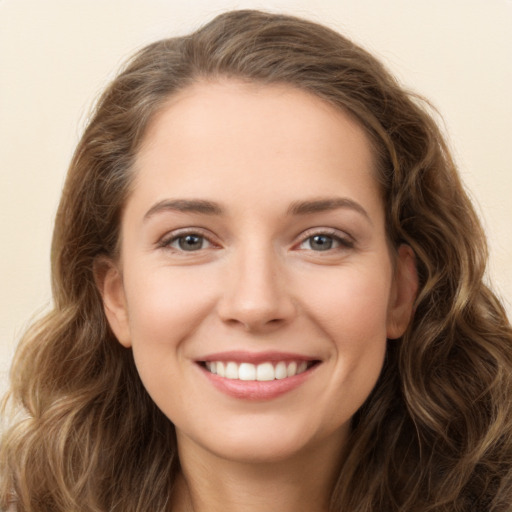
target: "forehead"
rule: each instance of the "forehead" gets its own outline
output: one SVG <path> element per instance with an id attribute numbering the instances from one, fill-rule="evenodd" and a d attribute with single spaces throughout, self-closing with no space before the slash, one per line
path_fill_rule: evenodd
<path id="1" fill-rule="evenodd" d="M 374 157 L 370 141 L 364 129 L 352 116 L 312 94 L 289 85 L 263 85 L 226 79 L 213 82 L 199 82 L 172 96 L 154 117 L 148 128 L 136 160 L 135 191 L 142 188 L 146 194 L 192 196 L 218 194 L 220 185 L 228 197 L 244 195 L 248 202 L 260 200 L 263 193 L 270 201 L 273 196 L 294 201 L 297 194 L 323 196 L 332 195 L 333 187 L 356 196 L 369 192 L 375 196 Z"/>
<path id="2" fill-rule="evenodd" d="M 354 115 L 344 108 L 334 105 L 317 95 L 289 84 L 282 83 L 272 84 L 264 84 L 227 78 L 221 78 L 196 82 L 172 95 L 154 115 L 147 128 L 141 147 L 142 153 L 155 142 L 164 125 L 170 128 L 179 124 L 179 131 L 185 133 L 186 128 L 191 128 L 198 138 L 205 133 L 201 129 L 209 116 L 217 116 L 217 129 L 239 126 L 247 131 L 249 135 L 258 135 L 258 129 L 263 127 L 265 134 L 274 122 L 280 122 L 275 128 L 280 129 L 288 122 L 287 129 L 291 137 L 321 135 L 321 131 L 339 123 L 350 124 L 352 130 L 367 137 L 367 142 L 371 143 L 361 123 Z M 265 114 L 264 120 L 259 114 Z"/>

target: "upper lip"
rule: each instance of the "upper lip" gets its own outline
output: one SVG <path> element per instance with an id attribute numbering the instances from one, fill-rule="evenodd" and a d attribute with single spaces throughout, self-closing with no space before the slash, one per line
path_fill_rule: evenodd
<path id="1" fill-rule="evenodd" d="M 198 362 L 221 361 L 241 363 L 246 362 L 256 364 L 267 362 L 290 361 L 318 361 L 319 357 L 313 357 L 302 354 L 296 353 L 273 351 L 255 352 L 251 352 L 235 350 L 236 351 L 227 351 L 209 354 L 197 359 Z"/>

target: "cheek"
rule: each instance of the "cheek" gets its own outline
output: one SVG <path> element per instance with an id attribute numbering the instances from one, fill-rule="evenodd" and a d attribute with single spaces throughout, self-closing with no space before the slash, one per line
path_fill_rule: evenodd
<path id="1" fill-rule="evenodd" d="M 125 273 L 132 278 L 124 284 L 127 296 L 129 324 L 134 352 L 139 357 L 159 357 L 158 351 L 171 347 L 179 349 L 182 341 L 194 331 L 200 320 L 211 310 L 215 293 L 211 274 L 193 267 L 178 269 L 170 267 L 161 267 L 151 268 L 146 266 L 142 271 L 132 270 Z"/>
<path id="2" fill-rule="evenodd" d="M 391 281 L 390 277 L 391 271 L 381 265 L 347 269 L 342 268 L 322 275 L 316 275 L 314 280 L 309 280 L 315 284 L 306 288 L 305 283 L 299 283 L 299 287 L 308 290 L 307 296 L 304 300 L 311 315 L 318 319 L 317 323 L 334 339 L 342 345 L 352 345 L 352 340 L 369 341 L 376 338 L 386 338 L 386 329 Z"/>
<path id="3" fill-rule="evenodd" d="M 316 326 L 323 330 L 322 334 L 331 340 L 333 351 L 330 363 L 333 369 L 333 377 L 326 390 L 326 396 L 336 397 L 335 402 L 344 404 L 343 410 L 339 408 L 339 414 L 349 411 L 353 414 L 364 402 L 372 390 L 381 372 L 387 346 L 386 333 L 388 302 L 390 290 L 390 272 L 387 273 L 381 268 L 366 268 L 356 271 L 334 273 L 324 280 L 317 278 L 314 288 L 309 295 L 308 302 L 310 318 L 314 318 Z"/>
<path id="4" fill-rule="evenodd" d="M 190 363 L 185 356 L 189 341 L 205 316 L 209 315 L 213 302 L 213 285 L 205 288 L 205 283 L 212 282 L 212 275 L 208 278 L 197 268 L 176 268 L 161 266 L 152 268 L 146 264 L 143 268 L 134 268 L 124 274 L 130 276 L 130 280 L 125 283 L 133 356 L 140 377 L 146 389 L 155 402 L 168 417 L 179 422 L 180 416 L 181 404 L 187 402 L 187 389 L 184 385 L 187 375 L 186 371 Z"/>

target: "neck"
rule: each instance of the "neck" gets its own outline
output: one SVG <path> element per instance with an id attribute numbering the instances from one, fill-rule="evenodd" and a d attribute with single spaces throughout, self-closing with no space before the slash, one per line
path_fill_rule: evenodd
<path id="1" fill-rule="evenodd" d="M 310 449 L 285 460 L 265 462 L 225 460 L 209 452 L 198 454 L 187 453 L 185 447 L 180 446 L 181 473 L 176 484 L 176 490 L 172 508 L 173 512 L 260 512 L 264 510 L 268 512 L 327 512 L 329 508 L 329 499 L 338 474 L 342 448 L 333 452 L 330 444 L 331 450 Z"/>

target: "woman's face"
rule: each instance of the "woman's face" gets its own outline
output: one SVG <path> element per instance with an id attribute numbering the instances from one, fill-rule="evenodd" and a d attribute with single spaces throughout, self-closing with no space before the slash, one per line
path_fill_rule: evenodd
<path id="1" fill-rule="evenodd" d="M 386 238 L 383 203 L 374 176 L 374 161 L 369 141 L 361 127 L 349 116 L 312 95 L 289 86 L 263 86 L 229 81 L 196 84 L 172 98 L 150 125 L 135 165 L 135 181 L 122 218 L 120 260 L 109 268 L 101 285 L 107 316 L 120 343 L 132 349 L 137 368 L 148 393 L 176 427 L 179 446 L 209 452 L 225 458 L 249 461 L 282 459 L 309 449 L 341 450 L 352 417 L 373 389 L 383 365 L 387 339 L 401 336 L 408 322 L 416 283 L 413 259 L 407 247 L 392 251 Z"/>

